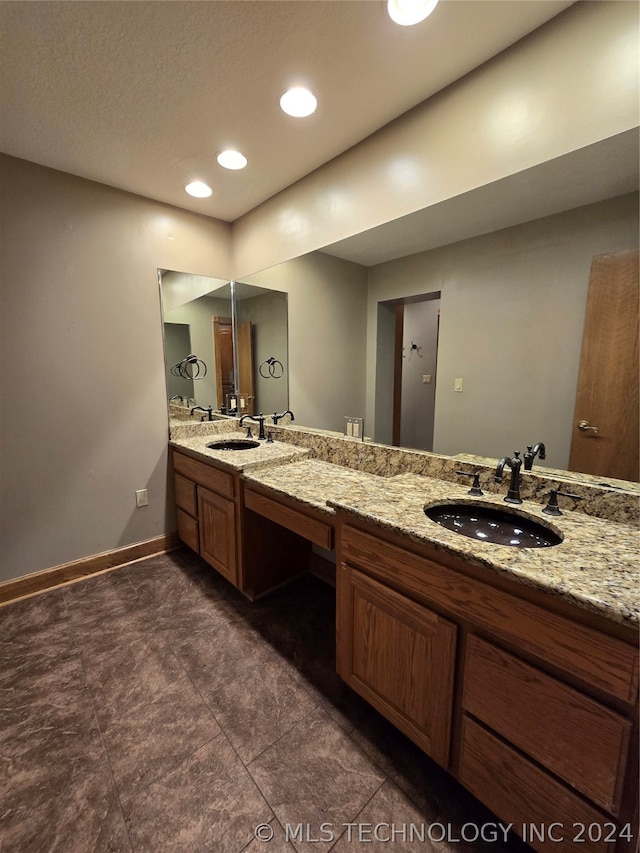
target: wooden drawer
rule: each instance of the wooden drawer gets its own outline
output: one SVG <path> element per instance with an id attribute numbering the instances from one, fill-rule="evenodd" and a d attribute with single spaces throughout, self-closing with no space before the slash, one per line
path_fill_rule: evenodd
<path id="1" fill-rule="evenodd" d="M 344 525 L 341 544 L 341 559 L 363 568 L 370 574 L 410 595 L 439 606 L 482 629 L 489 629 L 492 633 L 593 686 L 632 705 L 637 695 L 638 650 L 635 646 L 569 619 L 475 579 L 426 557 L 411 552 L 348 525 Z"/>
<path id="2" fill-rule="evenodd" d="M 526 841 L 536 850 L 546 853 L 562 853 L 579 850 L 585 853 L 602 853 L 613 850 L 614 843 L 603 840 L 616 835 L 613 821 L 502 741 L 479 724 L 466 716 L 463 720 L 461 760 L 459 779 L 469 790 L 498 815 L 503 823 L 512 823 L 515 831 L 526 836 Z M 586 833 L 581 835 L 582 843 L 574 841 L 580 834 L 582 826 L 592 827 L 591 837 Z M 534 828 L 542 832 L 544 841 L 535 835 Z"/>
<path id="3" fill-rule="evenodd" d="M 234 498 L 234 480 L 233 475 L 214 467 L 198 461 L 173 450 L 174 470 L 189 479 L 225 497 Z"/>
<path id="4" fill-rule="evenodd" d="M 177 514 L 178 535 L 180 539 L 197 553 L 199 553 L 199 540 L 198 523 L 196 519 L 186 513 L 178 507 Z"/>
<path id="5" fill-rule="evenodd" d="M 177 473 L 174 475 L 175 487 L 175 496 L 177 506 L 193 517 L 197 517 L 197 507 L 196 484 L 192 481 Z"/>
<path id="6" fill-rule="evenodd" d="M 245 507 L 296 533 L 302 537 L 326 549 L 331 550 L 333 546 L 333 528 L 331 524 L 312 517 L 276 500 L 246 488 L 244 495 Z"/>
<path id="7" fill-rule="evenodd" d="M 618 810 L 621 792 L 617 788 L 617 780 L 623 779 L 626 752 L 631 728 L 630 721 L 528 664 L 477 637 L 471 636 L 468 640 L 464 671 L 463 708 L 599 805 L 615 814 Z"/>

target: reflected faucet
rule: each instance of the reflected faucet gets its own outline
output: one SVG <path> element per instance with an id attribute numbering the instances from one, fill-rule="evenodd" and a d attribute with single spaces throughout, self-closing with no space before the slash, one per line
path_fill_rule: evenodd
<path id="1" fill-rule="evenodd" d="M 264 427 L 265 417 L 261 412 L 258 416 L 255 416 L 247 414 L 242 415 L 239 421 L 239 426 L 242 427 L 245 420 L 249 420 L 259 423 L 259 434 L 258 436 L 259 440 L 265 440 L 266 438 Z"/>
<path id="2" fill-rule="evenodd" d="M 169 399 L 169 402 L 174 402 L 172 401 L 178 400 L 183 403 L 184 403 L 184 398 L 180 395 L 178 395 L 176 394 Z"/>
<path id="3" fill-rule="evenodd" d="M 287 415 L 290 415 L 291 421 L 295 421 L 294 415 L 290 410 L 286 410 L 281 414 L 274 413 L 272 418 L 274 425 L 277 425 L 278 421 Z"/>
<path id="4" fill-rule="evenodd" d="M 192 417 L 195 411 L 201 411 L 208 415 L 208 420 L 213 422 L 212 406 L 205 408 L 201 406 L 195 406 L 190 410 L 190 414 Z M 201 421 L 205 421 L 205 415 L 201 416 Z"/>
<path id="5" fill-rule="evenodd" d="M 528 445 L 523 457 L 525 470 L 530 471 L 532 470 L 533 464 L 535 457 L 539 455 L 540 460 L 546 460 L 546 449 L 544 443 L 540 442 L 532 446 Z"/>
<path id="6" fill-rule="evenodd" d="M 519 451 L 514 451 L 514 458 L 504 457 L 499 460 L 494 477 L 494 481 L 498 483 L 502 482 L 503 473 L 505 465 L 511 469 L 511 476 L 509 488 L 504 500 L 510 503 L 519 504 L 523 503 L 520 494 L 520 473 L 522 462 Z"/>

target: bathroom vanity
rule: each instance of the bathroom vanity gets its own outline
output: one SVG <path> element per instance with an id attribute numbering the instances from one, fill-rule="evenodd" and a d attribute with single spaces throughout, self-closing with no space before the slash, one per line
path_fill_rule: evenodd
<path id="1" fill-rule="evenodd" d="M 367 469 L 372 448 L 350 441 L 355 467 L 334 464 L 346 450 L 338 442 L 329 453 L 329 444 L 282 433 L 283 440 L 229 457 L 208 448 L 201 438 L 172 441 L 180 538 L 252 599 L 309 567 L 311 543 L 336 551 L 337 670 L 347 683 L 538 850 L 632 851 L 637 849 L 638 647 L 637 577 L 638 533 L 634 526 L 570 511 L 553 520 L 542 513 L 543 502 L 526 500 L 521 511 L 557 531 L 563 541 L 555 547 L 518 548 L 470 540 L 427 519 L 424 507 L 438 501 L 469 501 L 468 484 L 414 473 L 398 473 L 385 448 L 384 477 Z M 502 494 L 485 493 L 478 505 L 503 506 Z M 434 460 L 442 475 L 451 475 L 445 460 Z"/>
<path id="2" fill-rule="evenodd" d="M 485 569 L 378 529 L 342 510 L 338 514 L 339 563 L 337 573 L 337 668 L 344 680 L 451 773 L 495 813 L 515 826 L 561 824 L 567 844 L 555 842 L 554 849 L 570 850 L 581 826 L 594 827 L 584 839 L 584 850 L 612 850 L 619 831 L 617 820 L 631 821 L 635 777 L 634 722 L 637 710 L 637 646 L 633 632 L 596 618 L 549 595 L 495 577 Z"/>

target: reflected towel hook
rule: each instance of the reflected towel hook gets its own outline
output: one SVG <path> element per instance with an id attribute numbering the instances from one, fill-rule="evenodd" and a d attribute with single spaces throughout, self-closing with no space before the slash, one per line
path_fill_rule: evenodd
<path id="1" fill-rule="evenodd" d="M 283 363 L 274 357 L 269 357 L 262 362 L 259 367 L 259 372 L 262 377 L 266 379 L 271 378 L 278 379 L 282 377 L 284 373 Z"/>
<path id="2" fill-rule="evenodd" d="M 206 375 L 207 371 L 207 367 L 204 361 L 200 359 L 194 354 L 190 354 L 179 362 L 172 366 L 170 371 L 172 375 L 189 380 L 203 379 Z"/>
<path id="3" fill-rule="evenodd" d="M 412 341 L 410 347 L 409 358 L 413 357 L 412 356 L 414 351 L 418 354 L 419 357 L 423 357 L 421 351 L 423 347 L 418 345 Z M 406 347 L 402 347 L 403 351 L 402 357 L 405 358 L 406 356 L 404 352 L 405 348 Z"/>

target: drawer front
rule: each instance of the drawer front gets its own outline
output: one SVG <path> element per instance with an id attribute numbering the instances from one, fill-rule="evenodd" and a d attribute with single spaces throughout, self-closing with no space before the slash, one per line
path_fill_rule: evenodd
<path id="1" fill-rule="evenodd" d="M 175 485 L 175 496 L 177 506 L 185 512 L 195 518 L 197 515 L 197 507 L 196 484 L 192 481 L 177 473 L 174 475 Z"/>
<path id="2" fill-rule="evenodd" d="M 177 515 L 178 535 L 180 539 L 197 553 L 199 553 L 199 541 L 198 524 L 197 520 L 180 509 L 177 509 Z"/>
<path id="3" fill-rule="evenodd" d="M 547 853 L 574 853 L 578 850 L 588 853 L 601 853 L 614 850 L 614 842 L 607 840 L 616 836 L 615 824 L 610 818 L 589 804 L 477 723 L 465 716 L 463 723 L 463 734 L 459 780 L 504 822 L 512 823 L 514 828 L 535 850 Z M 581 833 L 582 826 L 592 828 L 590 833 Z"/>
<path id="4" fill-rule="evenodd" d="M 247 488 L 244 497 L 245 507 L 298 534 L 302 537 L 326 549 L 331 550 L 333 546 L 333 529 L 332 525 L 298 511 L 286 505 Z"/>
<path id="5" fill-rule="evenodd" d="M 232 474 L 226 472 L 191 458 L 174 450 L 173 456 L 174 464 L 174 470 L 189 479 L 225 497 L 234 498 L 234 479 Z"/>
<path id="6" fill-rule="evenodd" d="M 615 814 L 619 806 L 620 792 L 617 784 L 623 777 L 631 723 L 623 717 L 517 658 L 474 636 L 468 640 L 464 673 L 463 708 L 602 807 Z"/>
<path id="7" fill-rule="evenodd" d="M 370 574 L 407 592 L 437 604 L 479 627 L 483 628 L 602 690 L 632 705 L 637 695 L 638 651 L 636 647 L 554 613 L 440 564 L 428 558 L 413 553 L 345 524 L 342 535 L 342 560 L 364 568 Z M 584 649 L 589 649 L 589 655 L 584 655 Z"/>

